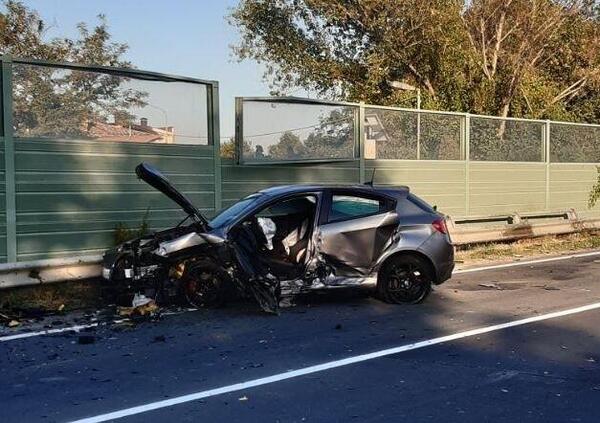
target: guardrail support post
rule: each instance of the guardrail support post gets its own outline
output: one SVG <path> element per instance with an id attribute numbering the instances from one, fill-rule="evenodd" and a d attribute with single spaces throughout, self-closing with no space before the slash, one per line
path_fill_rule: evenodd
<path id="1" fill-rule="evenodd" d="M 12 59 L 10 55 L 4 55 L 2 59 L 2 122 L 4 142 L 5 170 L 5 193 L 6 215 L 6 233 L 7 263 L 17 262 L 16 212 L 15 171 L 15 158 L 13 133 L 12 100 Z"/>

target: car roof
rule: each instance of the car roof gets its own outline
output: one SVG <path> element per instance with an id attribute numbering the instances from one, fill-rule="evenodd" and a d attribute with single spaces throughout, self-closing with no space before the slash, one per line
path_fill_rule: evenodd
<path id="1" fill-rule="evenodd" d="M 392 186 L 388 187 L 372 186 L 369 184 L 296 184 L 292 185 L 287 185 L 275 186 L 261 190 L 260 193 L 267 195 L 271 197 L 276 197 L 282 195 L 308 192 L 321 191 L 328 189 L 335 190 L 355 190 L 363 193 L 371 191 L 370 192 L 390 195 L 395 197 L 400 196 L 405 197 L 409 192 L 409 188 L 406 186 Z"/>

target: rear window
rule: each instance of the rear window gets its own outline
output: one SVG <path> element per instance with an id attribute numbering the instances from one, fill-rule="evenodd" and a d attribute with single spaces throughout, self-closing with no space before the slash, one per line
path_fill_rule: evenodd
<path id="1" fill-rule="evenodd" d="M 354 195 L 341 195 L 333 194 L 331 208 L 329 212 L 329 222 L 336 222 L 360 217 L 373 215 L 382 212 L 386 210 L 386 201 L 381 199 L 370 198 Z"/>

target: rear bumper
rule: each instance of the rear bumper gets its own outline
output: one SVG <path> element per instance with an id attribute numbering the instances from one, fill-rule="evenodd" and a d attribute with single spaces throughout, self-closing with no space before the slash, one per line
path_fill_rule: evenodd
<path id="1" fill-rule="evenodd" d="M 439 233 L 435 233 L 426 241 L 421 245 L 419 249 L 430 258 L 435 269 L 436 278 L 434 282 L 436 284 L 440 284 L 451 278 L 455 264 L 454 261 L 454 247 L 446 235 Z"/>
<path id="2" fill-rule="evenodd" d="M 452 263 L 446 263 L 441 266 L 438 272 L 436 283 L 436 284 L 440 284 L 446 281 L 451 278 L 455 265 L 454 261 L 450 262 Z"/>

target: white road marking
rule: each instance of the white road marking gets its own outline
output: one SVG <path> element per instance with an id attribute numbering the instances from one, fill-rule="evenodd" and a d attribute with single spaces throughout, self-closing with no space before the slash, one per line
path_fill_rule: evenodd
<path id="1" fill-rule="evenodd" d="M 26 332 L 0 337 L 0 342 L 3 342 L 32 337 L 46 335 L 61 333 L 71 331 L 77 332 L 84 329 L 95 327 L 99 326 L 99 323 L 91 323 L 93 324 L 79 325 L 62 328 L 51 329 L 35 332 Z"/>
<path id="2" fill-rule="evenodd" d="M 453 275 L 458 274 L 469 273 L 490 270 L 511 267 L 558 261 L 593 256 L 600 255 L 600 251 L 589 252 L 548 258 L 534 260 L 514 262 L 502 264 L 469 268 L 470 269 L 454 270 Z M 46 330 L 34 332 L 27 332 L 4 336 L 0 337 L 0 342 L 10 341 L 20 339 L 38 336 L 49 335 L 65 332 L 72 331 L 76 332 L 88 328 L 98 326 L 98 323 L 94 323 L 87 325 L 79 325 L 70 327 Z M 179 314 L 178 312 L 167 312 L 162 315 Z M 188 312 L 197 311 L 197 309 L 192 308 L 183 312 Z M 119 323 L 123 321 L 116 321 L 112 323 Z"/>
<path id="3" fill-rule="evenodd" d="M 70 331 L 78 332 L 85 329 L 101 326 L 112 324 L 118 324 L 129 321 L 131 319 L 119 319 L 108 322 L 98 322 L 82 325 L 77 325 L 63 328 L 59 328 L 51 329 L 35 332 L 26 332 L 0 337 L 0 342 L 2 342 L 32 337 L 44 335 L 48 335 L 66 332 L 72 332 Z"/>
<path id="4" fill-rule="evenodd" d="M 557 261 L 572 259 L 576 258 L 580 258 L 600 255 L 600 251 L 593 251 L 591 252 L 583 253 L 560 256 L 526 261 L 520 261 L 502 264 L 483 266 L 465 269 L 457 270 L 454 271 L 453 274 L 459 274 L 477 272 L 489 270 L 505 268 L 519 266 L 536 264 Z"/>
<path id="5" fill-rule="evenodd" d="M 76 332 L 89 328 L 113 324 L 118 324 L 130 321 L 130 319 L 126 318 L 122 319 L 118 319 L 106 322 L 96 322 L 88 324 L 72 326 L 68 327 L 51 329 L 33 332 L 24 332 L 0 337 L 0 342 L 4 342 L 38 336 L 49 335 L 71 331 Z M 168 316 L 181 314 L 189 312 L 198 311 L 196 308 L 188 308 L 183 311 L 168 311 L 161 313 L 161 316 Z"/>
<path id="6" fill-rule="evenodd" d="M 341 367 L 404 352 L 500 330 L 555 318 L 567 316 L 592 310 L 600 309 L 600 303 L 594 303 L 588 305 L 508 322 L 504 323 L 475 329 L 386 349 L 302 368 L 230 385 L 193 393 L 164 400 L 149 403 L 108 413 L 84 418 L 70 423 L 95 423 L 122 418 L 197 400 L 265 385 Z"/>

